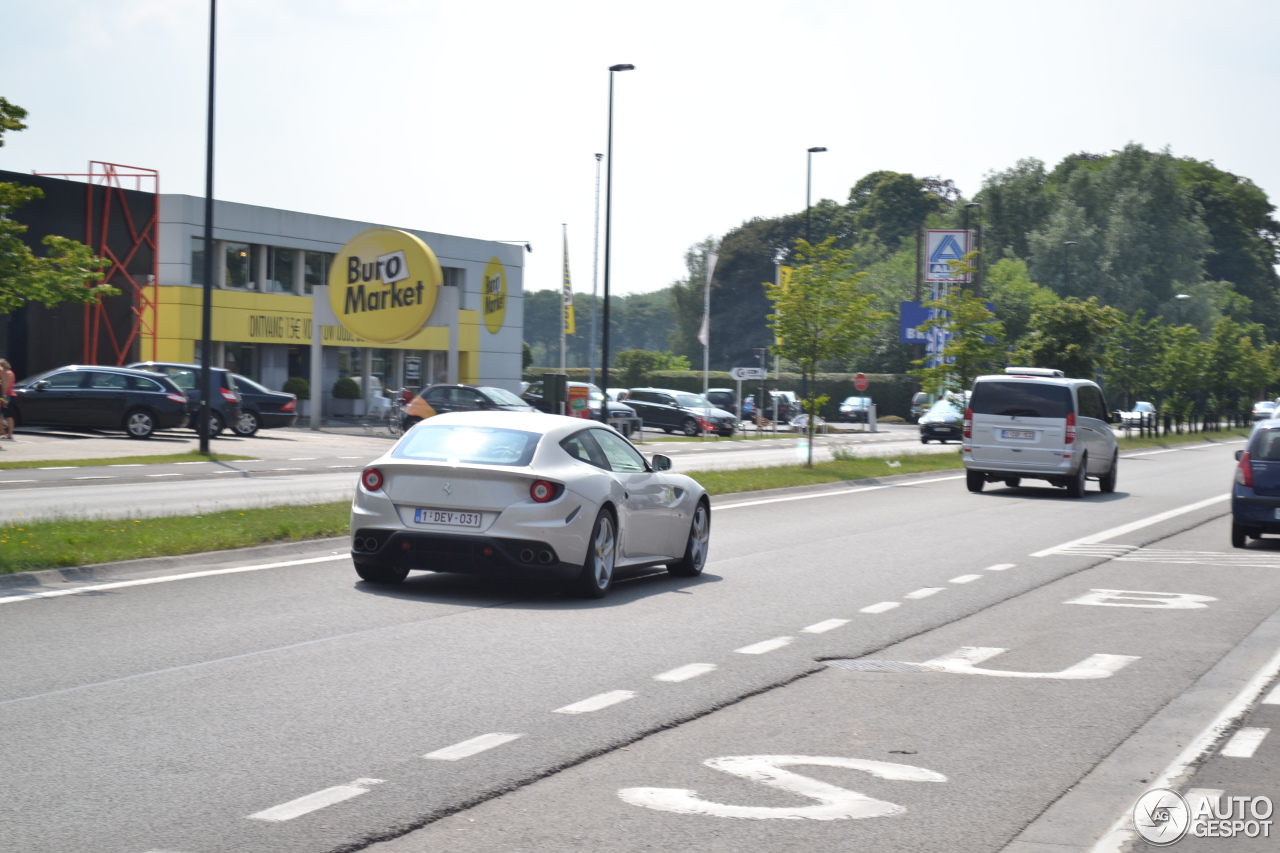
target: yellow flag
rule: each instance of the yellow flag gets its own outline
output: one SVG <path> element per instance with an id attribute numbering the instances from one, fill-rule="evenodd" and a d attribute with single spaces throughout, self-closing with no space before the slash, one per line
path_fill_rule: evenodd
<path id="1" fill-rule="evenodd" d="M 564 236 L 563 265 L 563 280 L 562 297 L 564 332 L 571 335 L 576 333 L 576 327 L 567 246 L 567 232 Z"/>

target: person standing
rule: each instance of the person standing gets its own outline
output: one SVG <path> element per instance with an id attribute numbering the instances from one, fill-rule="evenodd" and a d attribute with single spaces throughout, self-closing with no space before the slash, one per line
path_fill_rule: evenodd
<path id="1" fill-rule="evenodd" d="M 14 439 L 14 415 L 12 397 L 12 393 L 16 378 L 7 359 L 0 358 L 0 433 L 2 438 Z"/>

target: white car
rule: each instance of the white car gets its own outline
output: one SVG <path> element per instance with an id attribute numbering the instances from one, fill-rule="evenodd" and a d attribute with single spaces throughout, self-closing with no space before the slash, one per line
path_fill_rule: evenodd
<path id="1" fill-rule="evenodd" d="M 700 575 L 708 557 L 711 506 L 705 489 L 690 477 L 670 472 L 670 458 L 656 454 L 649 462 L 619 432 L 598 422 L 554 415 L 499 412 L 445 413 L 419 423 L 362 472 L 351 509 L 352 558 L 360 578 L 373 583 L 398 584 L 414 569 L 571 581 L 582 595 L 599 598 L 608 592 L 618 568 L 665 564 L 671 574 L 688 577 Z"/>
<path id="2" fill-rule="evenodd" d="M 1146 418 L 1153 421 L 1156 410 L 1152 403 L 1145 401 L 1139 401 L 1134 404 L 1134 408 L 1129 411 L 1123 411 L 1119 413 L 1122 425 L 1133 426 L 1140 425 L 1145 417 Z"/>

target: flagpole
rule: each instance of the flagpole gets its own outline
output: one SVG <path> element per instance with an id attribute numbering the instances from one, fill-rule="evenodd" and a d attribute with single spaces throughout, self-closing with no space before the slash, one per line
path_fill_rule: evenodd
<path id="1" fill-rule="evenodd" d="M 597 287 L 599 244 L 600 173 L 603 154 L 597 153 L 595 157 L 597 165 L 596 174 L 595 201 L 594 241 L 593 258 L 593 278 L 591 324 L 591 330 L 588 348 L 589 370 L 589 383 L 595 384 L 595 367 L 597 332 L 597 312 L 598 308 Z"/>
<path id="2" fill-rule="evenodd" d="M 567 307 L 565 303 L 565 289 L 567 281 L 562 281 L 560 319 L 560 372 L 564 373 L 566 369 L 566 339 Z M 567 224 L 562 223 L 563 248 L 562 261 L 562 269 L 567 272 L 568 267 L 567 252 Z"/>
<path id="3" fill-rule="evenodd" d="M 706 275 L 704 294 L 704 313 L 701 327 L 697 338 L 702 343 L 704 352 L 704 395 L 709 389 L 709 351 L 710 329 L 710 295 L 712 279 L 715 266 L 718 260 L 718 253 L 708 251 L 705 257 Z"/>

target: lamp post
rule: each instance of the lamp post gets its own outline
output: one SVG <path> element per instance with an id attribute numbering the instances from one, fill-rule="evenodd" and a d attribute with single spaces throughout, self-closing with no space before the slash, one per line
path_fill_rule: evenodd
<path id="1" fill-rule="evenodd" d="M 807 150 L 807 168 L 806 191 L 806 216 L 805 220 L 806 232 L 805 240 L 811 244 L 810 212 L 812 161 L 812 153 L 826 152 L 828 149 L 824 147 L 812 147 Z"/>
<path id="2" fill-rule="evenodd" d="M 634 64 L 618 64 L 609 67 L 609 89 L 606 188 L 606 206 L 604 252 L 601 363 L 601 387 L 607 389 L 609 381 L 610 283 L 612 182 L 613 146 L 613 108 L 614 76 L 615 72 L 634 70 Z M 607 406 L 601 406 L 601 419 L 607 421 Z"/>
<path id="3" fill-rule="evenodd" d="M 594 239 L 593 258 L 593 275 L 592 304 L 590 334 L 588 349 L 589 383 L 595 385 L 597 327 L 599 248 L 600 171 L 600 166 L 604 155 L 600 152 L 594 155 L 596 162 L 595 216 L 593 230 Z"/>
<path id="4" fill-rule="evenodd" d="M 211 370 L 212 348 L 211 342 L 213 257 L 215 245 L 213 238 L 213 183 L 216 49 L 216 0 L 210 1 L 208 96 L 207 115 L 206 178 L 204 237 L 201 361 L 199 385 L 201 389 L 201 401 L 198 413 L 199 452 L 204 455 L 210 454 L 209 410 L 212 398 L 213 375 Z"/>
<path id="5" fill-rule="evenodd" d="M 1064 288 L 1067 296 L 1070 296 L 1072 287 L 1070 258 L 1072 253 L 1072 247 L 1078 245 L 1077 241 L 1063 241 L 1064 251 Z"/>

